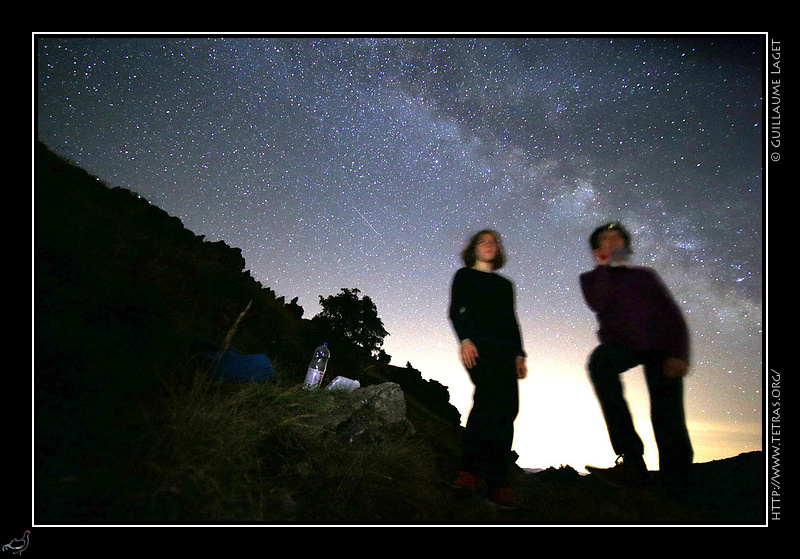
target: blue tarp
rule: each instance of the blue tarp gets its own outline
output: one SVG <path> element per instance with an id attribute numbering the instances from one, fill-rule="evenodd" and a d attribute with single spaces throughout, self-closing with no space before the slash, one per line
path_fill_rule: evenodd
<path id="1" fill-rule="evenodd" d="M 268 356 L 264 354 L 246 354 L 234 349 L 228 349 L 210 357 L 215 361 L 214 372 L 220 380 L 239 382 L 259 382 L 272 379 L 276 373 Z"/>

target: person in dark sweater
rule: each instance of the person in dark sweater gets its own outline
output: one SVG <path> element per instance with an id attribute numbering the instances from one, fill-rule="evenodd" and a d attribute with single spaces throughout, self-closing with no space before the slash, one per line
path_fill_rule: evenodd
<path id="1" fill-rule="evenodd" d="M 612 447 L 618 456 L 616 465 L 611 468 L 586 467 L 588 471 L 613 485 L 643 485 L 649 483 L 650 477 L 643 458 L 644 450 L 643 444 L 635 429 L 624 395 L 620 377 L 622 373 L 639 365 L 643 366 L 650 398 L 652 425 L 659 453 L 659 464 L 662 480 L 671 487 L 678 488 L 691 482 L 689 472 L 694 455 L 686 425 L 683 398 L 683 380 L 689 369 L 690 345 L 687 325 L 679 308 L 656 272 L 649 268 L 629 266 L 627 262 L 631 250 L 629 233 L 618 223 L 609 223 L 595 230 L 590 237 L 590 246 L 597 265 L 593 270 L 580 275 L 580 283 L 586 303 L 596 315 L 599 323 L 598 337 L 600 343 L 590 356 L 588 363 L 589 374 L 605 420 Z"/>
<path id="2" fill-rule="evenodd" d="M 501 507 L 512 508 L 520 505 L 519 497 L 509 488 L 507 478 L 513 455 L 511 450 L 514 433 L 514 423 L 519 410 L 518 380 L 526 377 L 527 371 L 521 333 L 516 314 L 513 283 L 495 272 L 506 263 L 499 233 L 486 229 L 474 235 L 462 253 L 465 266 L 457 271 L 452 281 L 449 316 L 460 344 L 459 355 L 474 385 L 473 404 L 466 426 L 461 468 L 457 473 L 454 485 L 471 493 L 486 491 L 489 497 Z"/>

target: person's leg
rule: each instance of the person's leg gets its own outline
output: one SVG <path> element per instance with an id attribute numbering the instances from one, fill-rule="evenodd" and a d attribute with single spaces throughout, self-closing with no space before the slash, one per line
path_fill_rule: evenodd
<path id="1" fill-rule="evenodd" d="M 640 364 L 637 353 L 620 346 L 601 344 L 591 355 L 588 366 L 590 377 L 603 413 L 612 446 L 618 456 L 615 467 L 604 468 L 587 465 L 587 470 L 604 482 L 615 487 L 626 486 L 642 486 L 649 483 L 650 476 L 643 458 L 644 446 L 635 429 L 632 417 L 625 399 L 620 374 Z"/>
<path id="2" fill-rule="evenodd" d="M 492 490 L 506 485 L 514 433 L 514 424 L 519 408 L 518 385 L 516 376 L 515 357 L 508 352 L 487 346 L 479 347 L 480 356 L 477 365 L 469 371 L 474 386 L 473 405 L 468 418 L 465 435 L 462 469 L 476 474 L 484 478 Z"/>
<path id="3" fill-rule="evenodd" d="M 652 426 L 659 451 L 659 468 L 664 475 L 678 481 L 687 479 L 693 459 L 693 451 L 685 419 L 683 379 L 666 377 L 663 373 L 664 356 L 654 355 L 648 358 L 645 364 L 645 371 L 650 398 Z"/>
<path id="4" fill-rule="evenodd" d="M 519 409 L 519 403 L 518 380 L 516 370 L 516 355 L 506 348 L 493 348 L 491 358 L 493 365 L 492 377 L 491 404 L 487 405 L 491 412 L 491 432 L 488 443 L 487 483 L 490 489 L 494 490 L 508 486 L 508 474 L 512 461 L 512 448 L 514 436 L 514 425 Z"/>
<path id="5" fill-rule="evenodd" d="M 635 429 L 632 417 L 624 395 L 624 391 L 620 376 L 624 372 L 640 364 L 636 353 L 623 347 L 609 344 L 601 344 L 591 354 L 588 364 L 589 376 L 605 420 L 611 444 L 616 454 L 631 457 L 642 457 L 644 450 L 643 444 Z"/>

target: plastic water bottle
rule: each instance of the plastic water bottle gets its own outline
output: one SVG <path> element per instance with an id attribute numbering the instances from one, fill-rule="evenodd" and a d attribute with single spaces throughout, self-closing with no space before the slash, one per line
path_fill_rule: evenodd
<path id="1" fill-rule="evenodd" d="M 312 390 L 318 388 L 321 383 L 326 370 L 327 364 L 330 357 L 330 352 L 327 346 L 327 341 L 317 348 L 307 370 L 303 388 Z"/>

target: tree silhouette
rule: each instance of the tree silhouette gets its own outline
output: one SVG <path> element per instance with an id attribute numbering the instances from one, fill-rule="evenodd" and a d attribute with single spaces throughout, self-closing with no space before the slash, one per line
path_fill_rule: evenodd
<path id="1" fill-rule="evenodd" d="M 379 352 L 384 340 L 388 333 L 377 313 L 377 309 L 370 297 L 366 296 L 359 298 L 359 289 L 342 288 L 340 293 L 327 297 L 320 296 L 320 303 L 323 309 L 315 318 L 324 321 L 333 334 L 373 355 Z"/>

